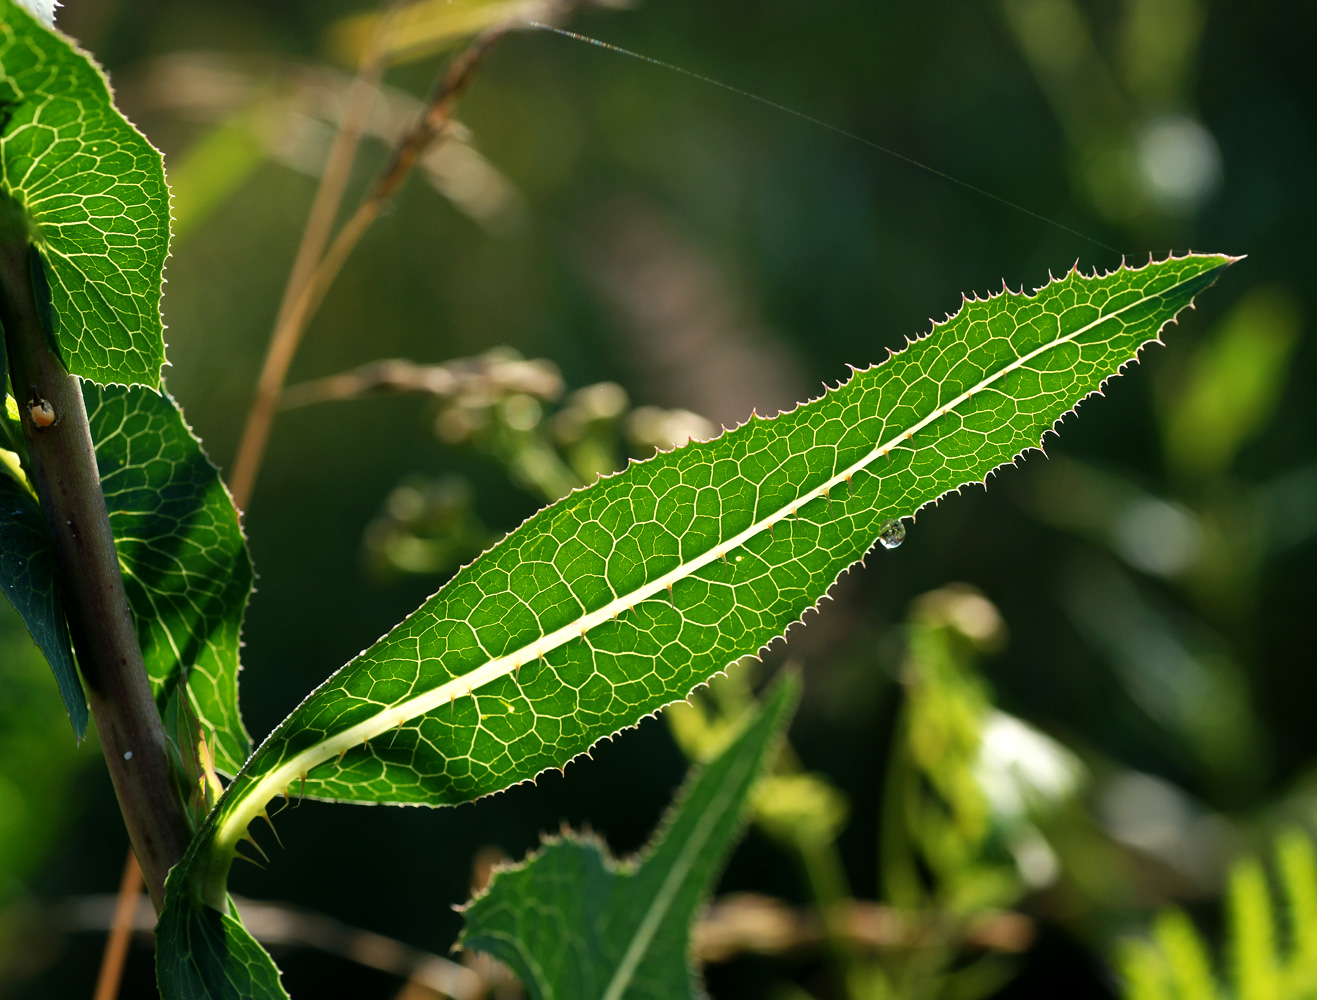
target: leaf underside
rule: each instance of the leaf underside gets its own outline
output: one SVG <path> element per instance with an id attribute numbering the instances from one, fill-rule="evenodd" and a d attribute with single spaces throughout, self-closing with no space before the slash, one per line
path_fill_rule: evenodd
<path id="1" fill-rule="evenodd" d="M 639 859 L 620 864 L 609 858 L 598 839 L 569 835 L 549 841 L 525 863 L 495 873 L 486 891 L 465 908 L 461 946 L 493 955 L 516 971 L 533 1000 L 613 1000 L 694 997 L 700 994 L 690 956 L 690 926 L 737 837 L 748 795 L 783 730 L 799 690 L 793 679 L 781 684 L 735 740 L 689 782 L 660 831 Z"/>
<path id="2" fill-rule="evenodd" d="M 708 443 L 691 443 L 575 492 L 532 517 L 468 566 L 399 626 L 323 683 L 257 749 L 214 808 L 170 879 L 170 910 L 225 905 L 225 881 L 237 842 L 276 794 L 302 794 L 333 800 L 439 805 L 471 800 L 563 765 L 597 742 L 685 695 L 710 676 L 781 636 L 893 523 L 1035 448 L 1061 417 L 1121 369 L 1233 261 L 1225 256 L 1191 255 L 1088 277 L 1075 270 L 1031 294 L 1008 292 L 966 301 L 958 313 L 909 346 L 813 401 L 771 419 L 756 418 Z"/>
<path id="3" fill-rule="evenodd" d="M 57 32 L 44 27 L 12 0 L 0 0 L 0 189 L 25 209 L 45 264 L 56 322 L 55 339 L 68 371 L 94 382 L 157 385 L 164 358 L 163 328 L 159 310 L 164 262 L 167 256 L 169 204 L 161 154 L 115 109 L 103 74 L 91 60 Z"/>
<path id="4" fill-rule="evenodd" d="M 1190 256 L 1093 278 L 1074 272 L 1031 295 L 1012 293 L 971 301 L 933 333 L 814 401 L 772 419 L 756 418 L 710 442 L 689 444 L 578 491 L 531 518 L 470 565 L 394 630 L 324 683 L 267 739 L 228 793 L 227 812 L 261 783 L 271 795 L 305 779 L 305 794 L 330 800 L 439 804 L 467 801 L 560 765 L 598 741 L 686 693 L 713 673 L 770 643 L 819 600 L 841 571 L 861 559 L 886 525 L 1015 460 L 1085 396 L 1098 389 L 1228 264 L 1228 257 Z"/>
<path id="5" fill-rule="evenodd" d="M 210 462 L 171 397 L 144 387 L 97 387 L 84 382 L 84 394 L 100 475 L 125 585 L 152 688 L 161 710 L 185 677 L 191 710 L 206 730 L 218 770 L 234 774 L 250 752 L 250 741 L 239 715 L 238 682 L 241 622 L 253 582 L 253 572 L 236 510 L 215 466 Z"/>

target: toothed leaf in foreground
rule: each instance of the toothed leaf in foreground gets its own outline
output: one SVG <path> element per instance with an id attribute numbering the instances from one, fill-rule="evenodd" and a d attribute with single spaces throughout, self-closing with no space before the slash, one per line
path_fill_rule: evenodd
<path id="1" fill-rule="evenodd" d="M 533 1000 L 622 1000 L 661 997 L 673 999 L 700 996 L 691 964 L 689 935 L 692 920 L 739 834 L 747 797 L 776 743 L 796 702 L 799 684 L 788 678 L 770 695 L 762 711 L 748 720 L 741 735 L 688 782 L 666 822 L 639 858 L 621 864 L 611 859 L 598 839 L 570 835 L 550 840 L 524 863 L 495 873 L 486 891 L 464 909 L 465 927 L 459 945 L 496 956 L 518 974 Z"/>
<path id="2" fill-rule="evenodd" d="M 85 736 L 88 720 L 88 706 L 74 662 L 68 630 L 55 578 L 55 568 L 43 517 L 36 499 L 20 480 L 16 454 L 6 450 L 0 453 L 0 586 L 18 613 L 50 665 L 78 740 Z"/>
<path id="3" fill-rule="evenodd" d="M 114 107 L 103 72 L 59 32 L 44 26 L 13 0 L 0 0 L 0 203 L 0 211 L 20 213 L 43 257 L 54 316 L 55 340 L 68 371 L 96 382 L 157 385 L 164 358 L 163 328 L 159 311 L 163 268 L 169 242 L 169 205 L 161 155 Z"/>
<path id="4" fill-rule="evenodd" d="M 253 581 L 253 572 L 235 507 L 216 470 L 170 397 L 144 387 L 97 387 L 84 383 L 84 395 L 103 489 L 127 593 L 152 688 L 161 711 L 185 678 L 191 712 L 206 730 L 217 769 L 233 775 L 250 753 L 250 741 L 239 715 L 238 680 L 241 623 Z"/>
<path id="5" fill-rule="evenodd" d="M 171 880 L 174 890 L 224 908 L 227 872 L 238 841 L 274 796 L 289 790 L 332 800 L 440 805 L 475 799 L 559 766 L 780 636 L 899 520 L 1034 448 L 1059 419 L 1118 371 L 1233 260 L 1224 256 L 1190 255 L 1090 278 L 1074 271 L 1031 294 L 1013 293 L 966 301 L 958 314 L 886 361 L 795 410 L 662 454 L 570 495 L 535 515 L 466 567 L 398 627 L 323 683 L 258 748 L 212 811 Z"/>

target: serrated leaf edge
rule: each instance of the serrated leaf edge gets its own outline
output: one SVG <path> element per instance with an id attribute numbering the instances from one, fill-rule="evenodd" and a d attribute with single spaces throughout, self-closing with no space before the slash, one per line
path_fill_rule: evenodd
<path id="1" fill-rule="evenodd" d="M 283 793 L 313 768 L 418 717 L 461 699 L 539 659 L 542 655 L 588 633 L 593 628 L 633 609 L 641 601 L 664 598 L 669 588 L 714 561 L 724 557 L 815 500 L 825 499 L 830 491 L 910 441 L 915 434 L 1026 363 L 1139 306 L 1175 291 L 1179 283 L 1132 301 L 1021 356 L 903 430 L 821 484 L 717 546 L 665 574 L 511 653 L 491 660 L 455 679 L 393 706 L 297 754 L 250 783 L 236 802 L 218 804 L 211 846 L 223 857 L 231 856 L 250 825 L 276 796 Z M 1136 273 L 1154 264 L 1202 257 L 1220 260 L 1218 271 L 1241 258 L 1190 253 L 1177 258 L 1171 253 L 1160 263 L 1151 257 L 1142 267 L 1129 267 L 1124 261 L 1114 270 L 1083 276 L 1076 265 L 1061 279 L 1049 274 L 1049 281 L 1028 294 L 1035 295 L 1077 273 L 1090 280 L 1125 272 Z M 982 298 L 962 296 L 962 308 L 918 338 L 907 338 L 907 346 L 877 364 L 854 372 L 873 370 L 955 319 L 969 302 L 1027 296 L 1023 291 L 1012 291 L 1003 283 L 1003 291 Z M 1132 358 L 1101 383 L 1097 392 L 1136 359 L 1147 343 L 1160 342 L 1160 332 L 1175 321 L 1180 309 L 1137 349 Z M 797 404 L 788 413 L 819 400 L 821 396 Z M 1211 272 L 1203 271 L 1186 281 L 1200 278 Z M 1015 457 L 1014 461 L 1032 449 L 1024 448 Z M 955 490 L 947 490 L 931 504 Z"/>

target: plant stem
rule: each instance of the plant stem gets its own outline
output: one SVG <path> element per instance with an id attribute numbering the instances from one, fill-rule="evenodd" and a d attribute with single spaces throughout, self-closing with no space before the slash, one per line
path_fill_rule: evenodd
<path id="1" fill-rule="evenodd" d="M 382 215 L 422 154 L 450 123 L 459 98 L 465 93 L 489 49 L 514 25 L 506 22 L 484 32 L 448 64 L 420 116 L 399 142 L 390 161 L 314 267 L 307 270 L 301 251 L 276 323 L 230 477 L 230 488 L 236 505 L 244 512 L 249 504 L 287 373 L 306 329 L 342 267 L 366 231 Z"/>
<path id="2" fill-rule="evenodd" d="M 142 888 L 142 874 L 134 854 L 129 851 L 118 895 L 113 921 L 103 955 L 95 993 L 94 1000 L 114 1000 L 118 997 L 121 980 Z"/>
<path id="3" fill-rule="evenodd" d="M 124 586 L 102 490 L 79 378 L 69 374 L 56 354 L 42 321 L 33 285 L 34 252 L 28 236 L 11 216 L 0 227 L 0 310 L 13 388 L 31 461 L 31 479 L 41 502 L 70 630 L 104 755 L 133 847 L 157 911 L 163 903 L 165 874 L 181 857 L 190 837 L 181 795 L 171 765 L 162 724 L 153 699 Z M 34 412 L 42 419 L 43 427 L 33 421 Z"/>
<path id="4" fill-rule="evenodd" d="M 290 320 L 305 288 L 322 257 L 349 178 L 364 126 L 375 98 L 383 66 L 378 51 L 379 30 L 364 58 L 347 99 L 347 104 L 327 158 L 282 297 L 268 349 L 231 478 L 231 491 L 238 510 L 246 510 L 273 419 L 273 410 L 300 337 L 291 334 Z M 386 14 L 380 24 L 389 20 Z"/>

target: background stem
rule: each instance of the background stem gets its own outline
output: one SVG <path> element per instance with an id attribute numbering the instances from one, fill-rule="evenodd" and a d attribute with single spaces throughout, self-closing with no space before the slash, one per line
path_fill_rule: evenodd
<path id="1" fill-rule="evenodd" d="M 152 696 L 124 586 L 101 486 L 79 378 L 69 374 L 55 353 L 41 321 L 33 287 L 33 251 L 26 233 L 11 224 L 0 230 L 0 308 L 11 379 L 31 460 L 31 476 L 44 514 L 70 630 L 100 741 L 134 851 L 157 911 L 163 903 L 165 874 L 181 857 L 190 837 L 180 790 L 175 779 L 160 718 Z M 41 400 L 53 407 L 54 422 L 42 428 L 32 421 L 33 404 Z"/>
<path id="2" fill-rule="evenodd" d="M 103 955 L 95 993 L 94 1000 L 115 1000 L 118 996 L 123 971 L 142 888 L 142 873 L 134 855 L 130 850 L 126 861 L 112 924 Z"/>
<path id="3" fill-rule="evenodd" d="M 312 268 L 305 261 L 317 241 L 323 247 L 324 237 L 317 227 L 314 240 L 304 239 L 282 303 L 228 483 L 237 508 L 246 514 L 288 371 L 306 329 L 334 281 L 363 235 L 388 207 L 424 151 L 449 126 L 457 104 L 470 85 L 490 48 L 513 26 L 505 22 L 485 31 L 447 65 L 421 114 L 399 142 L 387 166 Z M 346 141 L 336 143 L 335 151 L 348 167 L 355 149 L 361 123 L 346 119 L 339 136 L 346 136 Z M 308 230 L 330 214 L 318 195 Z M 331 190 L 336 205 L 343 188 L 336 179 L 331 187 L 328 167 L 320 190 Z"/>

